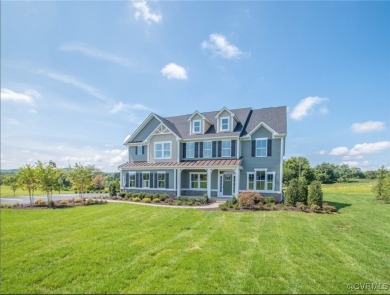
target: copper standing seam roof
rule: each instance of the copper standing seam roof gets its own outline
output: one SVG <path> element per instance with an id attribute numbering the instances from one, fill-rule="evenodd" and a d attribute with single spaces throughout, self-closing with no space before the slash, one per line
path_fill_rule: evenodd
<path id="1" fill-rule="evenodd" d="M 154 167 L 158 168 L 173 167 L 197 167 L 220 166 L 230 166 L 228 167 L 236 166 L 240 166 L 242 159 L 227 159 L 225 160 L 202 160 L 192 161 L 170 162 L 159 162 L 155 163 L 141 162 L 127 162 L 122 164 L 117 168 L 138 168 L 149 167 L 153 168 Z"/>

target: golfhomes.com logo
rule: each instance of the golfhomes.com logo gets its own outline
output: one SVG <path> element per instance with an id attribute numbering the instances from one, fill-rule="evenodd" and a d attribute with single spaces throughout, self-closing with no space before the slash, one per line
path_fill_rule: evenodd
<path id="1" fill-rule="evenodd" d="M 379 290 L 377 291 L 384 290 L 389 290 L 389 284 L 387 283 L 348 283 L 347 286 L 348 289 L 353 290 L 373 290 L 371 291 Z"/>

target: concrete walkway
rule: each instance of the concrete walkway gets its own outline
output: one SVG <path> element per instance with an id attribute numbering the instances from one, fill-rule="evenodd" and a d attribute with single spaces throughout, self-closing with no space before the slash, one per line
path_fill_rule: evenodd
<path id="1" fill-rule="evenodd" d="M 115 200 L 107 200 L 107 202 L 118 203 L 123 203 L 141 205 L 159 207 L 172 208 L 176 208 L 181 209 L 179 208 L 186 209 L 211 209 L 218 208 L 220 203 L 222 203 L 223 202 L 218 202 L 210 203 L 209 205 L 199 206 L 188 206 L 168 205 L 163 205 L 156 203 L 157 204 L 151 203 L 131 202 L 127 201 Z"/>

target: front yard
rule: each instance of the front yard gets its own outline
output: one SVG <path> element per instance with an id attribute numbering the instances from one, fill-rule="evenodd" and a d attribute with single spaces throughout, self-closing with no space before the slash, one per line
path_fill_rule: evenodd
<path id="1" fill-rule="evenodd" d="M 103 206 L 84 206 L 60 209 L 40 210 L 23 210 L 1 209 L 1 293 L 263 293 L 373 293 L 374 290 L 355 290 L 348 288 L 348 284 L 365 283 L 390 284 L 389 206 L 375 201 L 371 194 L 325 193 L 324 200 L 338 207 L 340 214 L 318 214 L 287 211 L 259 211 L 242 213 L 154 207 L 117 203 L 110 203 Z M 389 293 L 382 289 L 374 293 Z"/>

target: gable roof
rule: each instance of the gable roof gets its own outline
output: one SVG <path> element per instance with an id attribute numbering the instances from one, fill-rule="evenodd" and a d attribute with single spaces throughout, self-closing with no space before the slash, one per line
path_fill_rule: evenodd
<path id="1" fill-rule="evenodd" d="M 203 134 L 190 134 L 190 119 L 195 113 L 186 115 L 167 117 L 162 117 L 153 113 L 146 118 L 150 120 L 150 116 L 153 116 L 161 122 L 178 137 L 185 140 L 187 139 L 208 138 L 235 137 L 245 136 L 257 130 L 261 126 L 267 126 L 267 128 L 271 128 L 276 134 L 283 135 L 287 134 L 287 110 L 285 106 L 275 107 L 251 110 L 251 108 L 245 108 L 228 110 L 237 117 L 237 123 L 234 130 L 231 132 L 216 132 L 216 130 L 218 115 L 222 111 L 204 112 L 199 114 L 205 117 L 211 124 L 210 128 Z M 142 129 L 147 124 L 146 120 L 141 125 L 125 143 L 129 143 Z"/>

